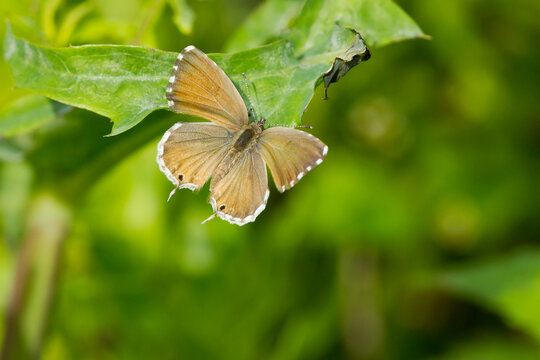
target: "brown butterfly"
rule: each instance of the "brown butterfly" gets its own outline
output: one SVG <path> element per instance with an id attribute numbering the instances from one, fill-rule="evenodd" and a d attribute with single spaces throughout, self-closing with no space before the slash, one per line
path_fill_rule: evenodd
<path id="1" fill-rule="evenodd" d="M 265 208 L 269 195 L 266 165 L 270 168 L 278 191 L 282 192 L 293 187 L 304 175 L 322 162 L 327 153 L 328 147 L 318 139 L 309 133 L 285 127 L 264 128 L 265 119 L 250 121 L 247 109 L 238 91 L 222 69 L 205 54 L 193 46 L 188 46 L 177 56 L 166 91 L 169 108 L 174 112 L 199 116 L 212 121 L 199 123 L 179 122 L 166 131 L 158 145 L 157 161 L 161 170 L 175 186 L 169 197 L 178 189 L 199 190 L 211 176 L 210 191 L 210 201 L 214 212 L 205 222 L 217 216 L 233 224 L 242 225 L 253 221 Z"/>

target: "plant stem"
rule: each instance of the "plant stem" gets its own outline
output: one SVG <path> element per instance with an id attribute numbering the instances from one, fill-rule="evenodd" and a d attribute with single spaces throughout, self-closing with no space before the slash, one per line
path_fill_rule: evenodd
<path id="1" fill-rule="evenodd" d="M 0 359 L 39 358 L 43 339 L 56 287 L 63 244 L 70 228 L 70 218 L 68 209 L 55 198 L 49 195 L 40 195 L 34 202 L 30 210 L 25 238 L 20 250 L 17 263 L 13 289 L 10 299 L 6 318 L 4 339 Z"/>

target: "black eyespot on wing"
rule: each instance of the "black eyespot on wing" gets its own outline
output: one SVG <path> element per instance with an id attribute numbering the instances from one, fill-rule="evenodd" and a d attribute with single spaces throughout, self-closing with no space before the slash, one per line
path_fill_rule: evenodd
<path id="1" fill-rule="evenodd" d="M 180 181 L 183 181 L 184 177 L 184 175 L 183 174 L 179 174 L 178 177 Z"/>
<path id="2" fill-rule="evenodd" d="M 223 211 L 226 207 L 226 205 L 224 204 L 220 206 L 219 209 L 221 211 Z"/>

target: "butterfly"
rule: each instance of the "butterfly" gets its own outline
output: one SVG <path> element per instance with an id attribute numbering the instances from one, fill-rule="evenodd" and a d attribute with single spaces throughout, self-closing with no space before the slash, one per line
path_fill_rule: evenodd
<path id="1" fill-rule="evenodd" d="M 308 172 L 322 163 L 327 154 L 328 148 L 323 142 L 307 132 L 285 127 L 265 127 L 265 119 L 249 121 L 248 110 L 240 94 L 223 70 L 203 52 L 193 46 L 187 46 L 178 56 L 174 64 L 166 91 L 169 109 L 177 113 L 193 115 L 207 119 L 212 122 L 178 122 L 166 131 L 158 145 L 157 159 L 160 169 L 175 186 L 168 199 L 179 189 L 199 190 L 210 178 L 210 202 L 214 212 L 205 222 L 217 216 L 233 224 L 242 225 L 254 221 L 265 208 L 269 195 L 267 172 L 267 165 L 271 172 L 278 191 L 283 192 L 291 188 Z"/>

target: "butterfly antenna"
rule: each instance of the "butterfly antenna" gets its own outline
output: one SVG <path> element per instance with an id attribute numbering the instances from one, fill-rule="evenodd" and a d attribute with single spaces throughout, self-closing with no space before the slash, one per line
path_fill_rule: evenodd
<path id="1" fill-rule="evenodd" d="M 249 109 L 252 113 L 256 121 L 257 117 L 253 104 L 253 103 L 250 96 L 249 88 L 246 74 L 244 73 L 242 73 L 246 89 L 246 93 L 248 100 L 250 104 L 250 109 Z"/>
<path id="2" fill-rule="evenodd" d="M 282 124 L 266 123 L 266 125 L 275 126 L 279 126 L 291 128 L 304 128 L 311 129 L 314 127 L 307 125 L 288 125 Z"/>

